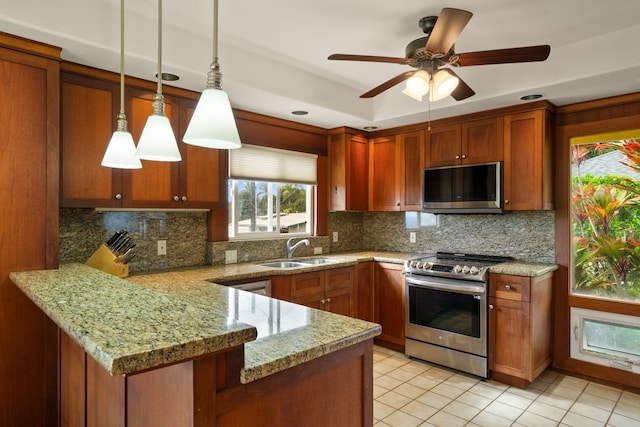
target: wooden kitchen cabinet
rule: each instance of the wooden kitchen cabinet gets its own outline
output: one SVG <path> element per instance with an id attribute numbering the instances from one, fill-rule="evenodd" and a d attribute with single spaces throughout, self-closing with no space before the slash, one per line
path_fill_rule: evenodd
<path id="1" fill-rule="evenodd" d="M 369 148 L 369 139 L 361 135 L 341 131 L 339 133 L 330 135 L 328 141 L 329 173 L 329 211 L 364 211 L 368 210 Z"/>
<path id="2" fill-rule="evenodd" d="M 403 211 L 417 211 L 422 210 L 422 173 L 424 166 L 425 134 L 423 130 L 408 132 L 401 134 L 403 155 L 404 160 L 403 167 L 403 174 L 401 207 Z"/>
<path id="3" fill-rule="evenodd" d="M 374 322 L 374 297 L 373 274 L 373 262 L 365 262 L 356 264 L 355 269 L 354 287 L 355 301 L 355 317 L 367 321 Z"/>
<path id="4" fill-rule="evenodd" d="M 460 123 L 432 128 L 428 133 L 425 162 L 426 167 L 435 167 L 465 164 L 474 164 L 501 161 L 503 160 L 503 117 L 488 117 L 490 118 L 467 121 Z"/>
<path id="5" fill-rule="evenodd" d="M 382 328 L 381 334 L 375 339 L 385 345 L 400 351 L 404 351 L 405 341 L 405 290 L 403 270 L 403 266 L 399 264 L 376 262 L 374 268 L 374 287 L 375 299 L 374 316 L 375 322 L 380 324 Z"/>
<path id="6" fill-rule="evenodd" d="M 402 158 L 402 140 L 400 134 L 395 136 L 374 138 L 370 140 L 369 151 L 369 211 L 398 211 L 401 209 L 402 175 L 403 171 Z"/>
<path id="7" fill-rule="evenodd" d="M 56 425 L 58 395 L 56 382 L 57 370 L 57 339 L 54 324 L 9 279 L 9 272 L 58 268 L 58 260 L 59 117 L 60 101 L 59 68 L 60 49 L 0 32 L 0 78 L 2 85 L 0 100 L 0 115 L 2 119 L 2 132 L 0 138 L 0 194 L 3 200 L 0 213 L 0 426 L 35 426 Z"/>
<path id="8" fill-rule="evenodd" d="M 504 209 L 513 211 L 518 210 L 550 210 L 554 209 L 553 200 L 553 121 L 551 113 L 545 109 L 531 111 L 504 116 Z"/>
<path id="9" fill-rule="evenodd" d="M 276 287 L 281 289 L 288 279 L 290 289 L 291 301 L 306 306 L 348 316 L 353 317 L 355 305 L 354 298 L 354 267 L 343 267 L 286 276 L 278 276 Z"/>
<path id="10" fill-rule="evenodd" d="M 127 170 L 106 168 L 100 165 L 105 150 L 116 124 L 116 117 L 120 109 L 119 83 L 70 72 L 62 72 L 62 120 L 61 143 L 62 160 L 61 181 L 61 207 L 205 208 L 215 207 L 220 201 L 220 173 L 224 158 L 220 151 L 187 145 L 182 142 L 182 138 L 194 109 L 196 101 L 184 97 L 165 95 L 165 112 L 171 121 L 182 157 L 181 162 L 168 162 L 142 161 L 143 169 Z M 154 90 L 127 86 L 125 94 L 125 110 L 128 122 L 128 129 L 137 142 L 148 117 L 153 111 Z"/>
<path id="11" fill-rule="evenodd" d="M 529 277 L 495 274 L 490 274 L 489 290 L 489 368 L 493 379 L 522 388 L 527 386 L 550 365 L 552 358 L 552 330 L 553 326 L 552 297 L 553 272 L 537 277 Z"/>

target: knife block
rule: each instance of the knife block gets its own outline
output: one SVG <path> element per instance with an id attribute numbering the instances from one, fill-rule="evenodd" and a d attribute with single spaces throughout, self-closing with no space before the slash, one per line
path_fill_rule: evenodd
<path id="1" fill-rule="evenodd" d="M 113 275 L 122 278 L 127 277 L 129 273 L 127 264 L 116 262 L 116 257 L 103 243 L 86 262 L 85 264 Z"/>

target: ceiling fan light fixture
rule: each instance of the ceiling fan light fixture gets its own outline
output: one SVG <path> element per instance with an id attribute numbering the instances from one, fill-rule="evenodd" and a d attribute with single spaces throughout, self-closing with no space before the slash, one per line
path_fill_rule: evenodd
<path id="1" fill-rule="evenodd" d="M 406 81 L 405 89 L 401 92 L 417 100 L 418 101 L 422 101 L 422 97 L 429 92 L 429 86 L 430 76 L 428 72 L 423 70 L 418 70 L 415 74 Z"/>
<path id="2" fill-rule="evenodd" d="M 213 59 L 207 75 L 207 85 L 200 98 L 183 138 L 184 142 L 191 145 L 217 149 L 235 149 L 241 147 L 241 142 L 227 93 L 221 87 L 222 76 L 218 59 L 218 43 L 217 39 L 218 27 L 218 0 L 214 0 L 213 15 Z"/>
<path id="3" fill-rule="evenodd" d="M 441 69 L 435 73 L 431 82 L 432 86 L 430 96 L 430 101 L 435 101 L 440 100 L 450 95 L 455 90 L 459 83 L 459 78 L 457 77 L 447 69 Z"/>

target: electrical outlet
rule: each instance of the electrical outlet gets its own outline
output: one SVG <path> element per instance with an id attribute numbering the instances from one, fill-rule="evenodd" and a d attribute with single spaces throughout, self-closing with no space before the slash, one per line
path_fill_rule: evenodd
<path id="1" fill-rule="evenodd" d="M 157 255 L 162 256 L 166 255 L 167 253 L 166 240 L 158 240 L 157 243 Z"/>
<path id="2" fill-rule="evenodd" d="M 338 232 L 333 232 L 332 235 L 332 241 L 335 242 L 333 243 L 338 242 Z"/>
<path id="3" fill-rule="evenodd" d="M 410 243 L 416 243 L 416 232 L 410 232 Z"/>
<path id="4" fill-rule="evenodd" d="M 225 252 L 225 264 L 237 263 L 237 250 L 228 250 L 226 251 Z"/>
<path id="5" fill-rule="evenodd" d="M 314 255 L 318 255 L 323 253 L 322 248 L 323 247 L 314 247 Z"/>

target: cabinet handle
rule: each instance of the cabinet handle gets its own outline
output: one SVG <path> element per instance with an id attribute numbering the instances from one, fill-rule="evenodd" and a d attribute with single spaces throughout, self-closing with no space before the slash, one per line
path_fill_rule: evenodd
<path id="1" fill-rule="evenodd" d="M 115 195 L 115 199 L 117 200 L 121 200 L 122 199 L 122 195 L 119 193 Z"/>
<path id="2" fill-rule="evenodd" d="M 505 202 L 505 204 L 509 204 L 510 200 L 509 202 L 509 199 L 506 199 Z"/>
<path id="3" fill-rule="evenodd" d="M 179 202 L 178 201 L 180 200 L 178 196 L 176 195 L 173 196 L 173 201 Z"/>
<path id="4" fill-rule="evenodd" d="M 490 311 L 491 310 L 495 309 L 494 308 L 494 307 L 491 303 L 489 306 Z"/>
<path id="5" fill-rule="evenodd" d="M 323 299 L 319 301 L 323 304 L 325 304 L 325 300 Z"/>
<path id="6" fill-rule="evenodd" d="M 328 303 L 332 302 L 331 301 L 329 297 L 326 301 Z"/>
<path id="7" fill-rule="evenodd" d="M 511 286 L 507 284 L 506 286 L 505 284 L 505 289 L 507 290 L 511 290 Z"/>
<path id="8" fill-rule="evenodd" d="M 186 202 L 187 201 L 187 197 L 186 196 L 182 196 L 181 200 L 182 202 Z"/>
<path id="9" fill-rule="evenodd" d="M 455 159 L 460 159 L 460 155 L 456 155 Z"/>
<path id="10" fill-rule="evenodd" d="M 462 159 L 466 159 L 467 156 L 464 154 L 460 157 L 462 157 Z"/>

